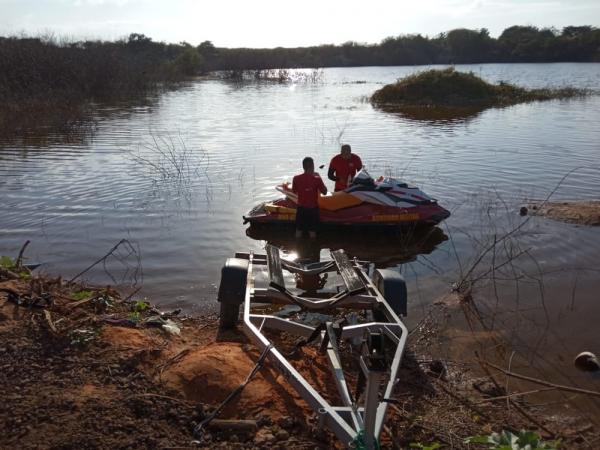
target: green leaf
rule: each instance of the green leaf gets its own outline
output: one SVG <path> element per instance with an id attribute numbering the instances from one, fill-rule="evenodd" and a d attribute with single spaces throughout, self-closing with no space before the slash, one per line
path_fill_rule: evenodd
<path id="1" fill-rule="evenodd" d="M 142 312 L 149 308 L 150 304 L 144 301 L 139 300 L 135 302 L 133 310 L 137 312 Z"/>

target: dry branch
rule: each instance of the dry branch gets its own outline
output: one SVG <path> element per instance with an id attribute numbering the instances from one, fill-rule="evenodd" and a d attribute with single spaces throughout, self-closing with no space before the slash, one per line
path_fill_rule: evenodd
<path id="1" fill-rule="evenodd" d="M 483 363 L 488 366 L 509 376 L 527 381 L 560 390 L 588 395 L 598 397 L 600 397 L 600 392 L 583 389 L 571 386 L 561 385 L 553 383 L 543 380 L 519 374 L 506 370 L 498 366 L 488 362 L 484 361 Z"/>

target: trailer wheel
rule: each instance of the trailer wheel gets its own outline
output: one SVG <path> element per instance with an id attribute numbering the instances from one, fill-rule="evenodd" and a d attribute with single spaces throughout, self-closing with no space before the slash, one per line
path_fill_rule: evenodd
<path id="1" fill-rule="evenodd" d="M 229 304 L 225 303 L 220 303 L 219 322 L 219 327 L 222 329 L 232 329 L 236 327 L 239 321 L 239 311 L 240 305 Z"/>
<path id="2" fill-rule="evenodd" d="M 406 283 L 403 276 L 398 271 L 390 269 L 376 269 L 373 275 L 373 281 L 376 287 L 395 313 L 400 316 L 407 316 L 407 290 Z"/>
<path id="3" fill-rule="evenodd" d="M 220 328 L 227 329 L 235 328 L 239 320 L 239 309 L 245 298 L 248 270 L 248 260 L 239 258 L 228 258 L 221 271 L 221 278 L 217 300 L 220 304 Z"/>

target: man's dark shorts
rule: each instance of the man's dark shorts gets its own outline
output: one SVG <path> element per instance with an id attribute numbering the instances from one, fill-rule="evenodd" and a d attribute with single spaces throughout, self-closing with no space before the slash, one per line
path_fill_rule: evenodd
<path id="1" fill-rule="evenodd" d="M 315 232 L 318 230 L 319 222 L 319 208 L 313 208 L 297 207 L 296 218 L 296 229 L 305 232 Z"/>

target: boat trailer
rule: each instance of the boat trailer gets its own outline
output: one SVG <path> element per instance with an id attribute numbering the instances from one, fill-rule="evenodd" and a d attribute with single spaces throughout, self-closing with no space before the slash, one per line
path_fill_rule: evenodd
<path id="1" fill-rule="evenodd" d="M 376 269 L 371 263 L 349 258 L 343 250 L 331 251 L 331 260 L 306 264 L 282 259 L 278 247 L 266 245 L 266 254 L 236 253 L 235 258 L 228 258 L 223 268 L 218 297 L 220 304 L 220 324 L 222 328 L 234 328 L 239 320 L 239 308 L 243 304 L 243 328 L 245 333 L 280 373 L 317 414 L 319 428 L 328 427 L 343 444 L 350 448 L 355 447 L 374 449 L 379 447 L 378 441 L 385 422 L 387 408 L 395 385 L 408 333 L 399 316 L 406 315 L 407 301 L 406 285 L 399 272 L 389 269 Z M 306 343 L 320 338 L 320 352 L 326 354 L 341 401 L 338 405 L 331 404 L 301 375 L 263 332 L 268 329 L 282 331 L 300 338 Z M 253 312 L 259 304 L 264 311 L 265 304 L 282 305 L 296 305 L 304 312 L 319 312 L 331 315 L 331 319 L 315 327 L 271 314 L 260 314 Z M 297 280 L 322 280 L 316 286 L 321 289 L 329 273 L 337 272 L 342 283 L 332 292 L 325 293 L 311 288 L 299 295 L 286 288 L 284 271 L 293 274 Z M 357 381 L 353 396 L 344 374 L 340 347 L 347 348 L 351 347 L 359 352 Z M 254 285 L 263 273 L 268 269 L 264 288 Z"/>

